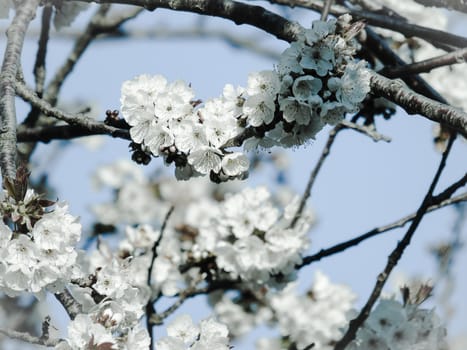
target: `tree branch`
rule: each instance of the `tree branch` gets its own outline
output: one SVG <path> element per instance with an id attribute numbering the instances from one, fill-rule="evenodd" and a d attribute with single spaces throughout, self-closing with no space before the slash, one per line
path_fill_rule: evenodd
<path id="1" fill-rule="evenodd" d="M 165 217 L 160 230 L 160 234 L 158 238 L 154 243 L 152 247 L 152 257 L 150 265 L 148 269 L 147 283 L 150 288 L 152 281 L 152 274 L 155 261 L 157 257 L 157 249 L 161 241 L 169 219 L 174 210 L 174 206 L 171 206 L 168 211 Z M 146 306 L 146 327 L 149 334 L 151 340 L 151 344 L 150 349 L 153 349 L 154 339 L 153 333 L 154 323 L 152 323 L 152 317 L 155 313 L 154 302 L 150 299 Z"/>
<path id="2" fill-rule="evenodd" d="M 401 80 L 391 80 L 373 71 L 370 71 L 371 78 L 370 81 L 372 92 L 377 95 L 382 96 L 402 107 L 408 114 L 421 114 L 431 120 L 439 123 L 443 123 L 451 127 L 467 138 L 467 114 L 461 110 L 451 106 L 437 102 L 413 91 L 406 86 Z"/>
<path id="3" fill-rule="evenodd" d="M 443 153 L 440 163 L 427 192 L 411 224 L 403 238 L 389 255 L 387 263 L 383 271 L 379 274 L 373 290 L 364 306 L 357 317 L 350 322 L 349 327 L 344 335 L 336 344 L 334 350 L 344 350 L 347 346 L 355 337 L 358 330 L 363 324 L 368 317 L 373 306 L 379 297 L 384 286 L 389 276 L 393 269 L 397 264 L 405 250 L 409 245 L 412 238 L 421 221 L 428 210 L 429 206 L 433 204 L 433 192 L 445 167 L 447 158 L 457 135 L 453 134 L 450 138 L 446 149 Z"/>
<path id="4" fill-rule="evenodd" d="M 38 46 L 37 54 L 33 72 L 34 72 L 36 87 L 36 93 L 41 97 L 43 93 L 44 83 L 46 75 L 46 66 L 45 61 L 47 50 L 47 46 L 49 38 L 50 25 L 52 14 L 52 4 L 48 4 L 44 6 L 42 14 L 41 29 Z"/>
<path id="5" fill-rule="evenodd" d="M 73 115 L 60 110 L 60 109 L 53 107 L 46 101 L 37 97 L 34 92 L 21 82 L 17 81 L 15 86 L 17 94 L 26 101 L 36 108 L 45 115 L 64 121 L 73 126 L 79 131 L 84 129 L 93 134 L 107 134 L 113 137 L 117 137 L 125 139 L 129 138 L 128 130 L 122 129 L 107 125 L 101 122 L 98 122 L 91 118 L 83 115 Z M 51 129 L 55 132 L 58 129 Z"/>
<path id="6" fill-rule="evenodd" d="M 14 84 L 20 63 L 20 58 L 24 41 L 25 34 L 30 21 L 34 18 L 36 10 L 41 0 L 27 0 L 17 7 L 17 11 L 11 24 L 7 31 L 7 43 L 0 75 L 0 162 L 1 172 L 4 179 L 14 179 L 16 174 L 16 124 L 15 91 Z"/>
<path id="7" fill-rule="evenodd" d="M 425 73 L 429 72 L 433 69 L 449 65 L 461 63 L 465 63 L 467 59 L 467 48 L 454 51 L 447 54 L 442 55 L 403 66 L 393 67 L 386 67 L 381 71 L 379 73 L 389 78 L 401 77 L 414 74 Z"/>
<path id="8" fill-rule="evenodd" d="M 416 2 L 421 4 L 425 6 L 441 7 L 442 8 L 452 10 L 456 10 L 462 12 L 467 13 L 467 4 L 466 0 L 415 0 Z"/>
<path id="9" fill-rule="evenodd" d="M 74 1 L 93 2 L 100 4 L 107 3 L 129 4 L 143 7 L 151 11 L 159 8 L 163 8 L 181 11 L 192 12 L 200 14 L 224 18 L 233 21 L 236 25 L 248 24 L 263 30 L 275 36 L 279 39 L 290 42 L 297 39 L 297 35 L 304 29 L 296 22 L 291 22 L 276 14 L 261 7 L 230 0 L 76 0 Z"/>

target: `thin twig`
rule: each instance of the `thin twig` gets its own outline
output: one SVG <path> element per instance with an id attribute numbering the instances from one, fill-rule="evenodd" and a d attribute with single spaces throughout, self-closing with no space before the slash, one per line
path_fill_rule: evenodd
<path id="1" fill-rule="evenodd" d="M 415 232 L 426 213 L 429 206 L 433 204 L 433 192 L 445 167 L 447 158 L 457 135 L 453 134 L 450 138 L 446 149 L 443 153 L 440 163 L 427 192 L 411 224 L 403 238 L 389 255 L 387 263 L 383 271 L 379 274 L 372 292 L 364 306 L 356 318 L 351 321 L 347 330 L 343 337 L 335 345 L 334 350 L 344 350 L 355 337 L 358 330 L 363 324 L 368 317 L 373 306 L 379 297 L 383 288 L 393 269 L 397 264 L 406 249 L 409 245 L 412 238 Z"/>
<path id="2" fill-rule="evenodd" d="M 169 219 L 174 209 L 174 206 L 171 206 L 168 211 L 165 217 L 161 227 L 159 237 L 154 243 L 152 247 L 152 255 L 151 262 L 148 269 L 147 283 L 150 288 L 152 281 L 152 274 L 155 261 L 157 257 L 157 249 L 161 241 Z M 151 340 L 151 344 L 150 349 L 153 349 L 154 344 L 154 340 L 153 331 L 154 325 L 151 321 L 152 316 L 155 314 L 154 302 L 150 299 L 146 306 L 146 327 L 149 334 Z"/>
<path id="3" fill-rule="evenodd" d="M 45 62 L 49 37 L 50 25 L 52 14 L 52 4 L 48 4 L 44 6 L 42 14 L 41 30 L 39 39 L 38 48 L 36 59 L 33 71 L 35 79 L 36 88 L 36 92 L 40 98 L 42 97 L 44 86 L 45 79 L 46 75 L 46 67 Z"/>
<path id="4" fill-rule="evenodd" d="M 16 118 L 15 95 L 15 89 L 14 84 L 20 63 L 20 58 L 24 41 L 25 34 L 31 20 L 33 19 L 40 0 L 27 0 L 17 7 L 17 11 L 13 20 L 7 31 L 7 42 L 4 57 L 0 74 L 0 164 L 3 179 L 14 179 L 16 174 Z"/>
<path id="5" fill-rule="evenodd" d="M 322 151 L 319 159 L 311 173 L 304 192 L 301 198 L 299 206 L 290 225 L 291 228 L 295 227 L 295 226 L 303 211 L 306 203 L 310 196 L 312 187 L 321 168 L 323 164 L 330 152 L 332 146 L 339 131 L 340 131 L 345 127 L 338 123 L 330 132 L 327 141 Z"/>
<path id="6" fill-rule="evenodd" d="M 323 258 L 339 253 L 347 249 L 357 245 L 363 241 L 373 237 L 397 228 L 401 228 L 416 217 L 416 213 L 412 213 L 392 223 L 382 226 L 373 229 L 348 241 L 342 242 L 326 249 L 321 249 L 319 252 L 309 256 L 304 257 L 302 263 L 296 266 L 297 269 L 322 259 Z M 447 206 L 467 201 L 467 192 L 460 195 L 440 201 L 439 204 L 431 205 L 427 210 L 428 213 Z"/>
<path id="7" fill-rule="evenodd" d="M 13 330 L 8 330 L 0 329 L 0 334 L 2 334 L 12 339 L 14 339 L 22 341 L 31 344 L 40 345 L 48 347 L 54 347 L 61 341 L 63 340 L 59 339 L 44 339 L 37 337 L 25 332 L 20 332 Z"/>
<path id="8" fill-rule="evenodd" d="M 340 121 L 340 125 L 344 126 L 345 128 L 354 130 L 365 135 L 369 137 L 375 142 L 383 141 L 386 142 L 391 142 L 391 138 L 385 135 L 379 133 L 373 128 L 369 126 L 361 125 L 351 122 L 347 120 Z"/>
<path id="9" fill-rule="evenodd" d="M 334 2 L 334 0 L 325 0 L 325 4 L 322 11 L 320 19 L 322 20 L 320 21 L 326 21 L 329 14 L 330 9 Z"/>

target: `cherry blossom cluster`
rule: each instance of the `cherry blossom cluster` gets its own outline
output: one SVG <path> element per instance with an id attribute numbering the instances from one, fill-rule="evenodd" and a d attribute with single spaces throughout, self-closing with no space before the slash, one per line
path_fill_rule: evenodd
<path id="1" fill-rule="evenodd" d="M 357 112 L 361 103 L 369 91 L 369 75 L 364 61 L 357 62 L 352 58 L 358 48 L 354 37 L 360 28 L 359 24 L 350 24 L 350 16 L 343 16 L 338 20 L 314 21 L 312 27 L 306 30 L 283 53 L 275 70 L 267 70 L 249 74 L 247 88 L 235 88 L 229 84 L 225 86 L 221 96 L 202 103 L 194 100 L 194 93 L 191 87 L 182 81 L 169 82 L 162 76 L 141 75 L 123 83 L 121 91 L 121 113 L 130 127 L 130 135 L 135 145 L 134 149 L 139 155 L 133 158 L 146 164 L 146 157 L 140 157 L 140 152 L 150 155 L 163 157 L 166 163 L 175 163 L 175 176 L 179 179 L 208 175 L 217 182 L 246 177 L 250 162 L 243 152 L 226 150 L 233 146 L 240 146 L 246 138 L 245 148 L 281 146 L 286 147 L 299 146 L 311 140 L 327 124 L 336 124 L 349 112 Z"/>
<path id="2" fill-rule="evenodd" d="M 438 350 L 447 350 L 448 348 L 446 341 L 446 329 L 443 327 L 434 310 L 422 309 L 416 304 L 404 304 L 392 299 L 382 299 L 375 309 L 371 313 L 363 327 L 359 329 L 356 340 L 348 346 L 347 350 L 364 350 L 368 349 L 395 350 L 409 349 Z"/>
<path id="3" fill-rule="evenodd" d="M 307 234 L 314 218 L 309 211 L 305 210 L 293 226 L 292 222 L 298 208 L 298 196 L 281 212 L 273 202 L 272 197 L 268 190 L 262 186 L 254 189 L 247 188 L 236 194 L 228 196 L 219 206 L 206 224 L 197 226 L 199 234 L 193 247 L 194 256 L 215 256 L 217 267 L 228 274 L 231 279 L 241 278 L 245 282 L 256 284 L 275 283 L 273 276 L 278 275 L 282 278 L 287 279 L 292 276 L 295 271 L 295 265 L 301 262 L 301 253 L 307 249 L 309 244 Z"/>
<path id="4" fill-rule="evenodd" d="M 278 293 L 271 293 L 268 297 L 268 302 L 272 310 L 282 336 L 288 339 L 289 344 L 295 344 L 298 349 L 302 349 L 314 343 L 314 348 L 322 350 L 333 350 L 332 344 L 342 336 L 342 329 L 347 325 L 354 313 L 354 304 L 356 297 L 349 287 L 331 283 L 328 277 L 317 270 L 315 274 L 313 286 L 306 294 L 300 295 L 296 292 L 297 287 L 295 283 L 291 283 L 283 290 Z M 277 350 L 289 347 L 277 339 L 261 339 L 256 346 L 260 350 Z"/>
<path id="5" fill-rule="evenodd" d="M 30 292 L 40 296 L 47 290 L 53 292 L 63 291 L 65 285 L 72 277 L 78 254 L 75 247 L 81 236 L 81 225 L 76 218 L 68 213 L 68 205 L 64 203 L 56 203 L 52 211 L 44 212 L 41 206 L 42 201 L 33 190 L 28 189 L 23 199 L 15 199 L 7 194 L 0 206 L 3 217 L 9 219 L 18 230 L 12 230 L 10 226 L 0 220 L 0 290 L 11 296 L 18 295 L 22 292 Z"/>
<path id="6" fill-rule="evenodd" d="M 199 325 L 195 325 L 189 315 L 184 314 L 179 316 L 171 323 L 167 327 L 167 336 L 157 341 L 156 348 L 162 350 L 185 350 L 189 349 L 194 350 L 210 350 L 214 349 L 219 350 L 228 350 L 232 348 L 229 345 L 228 330 L 226 325 L 218 322 L 212 318 L 202 320 Z"/>
<path id="7" fill-rule="evenodd" d="M 151 296 L 151 292 L 147 284 L 147 276 L 150 260 L 146 259 L 143 264 L 136 254 L 132 256 L 120 256 L 112 251 L 105 242 L 100 242 L 98 248 L 89 255 L 80 257 L 80 270 L 77 278 L 68 287 L 71 294 L 80 305 L 82 312 L 70 324 L 68 328 L 68 337 L 65 342 L 60 343 L 58 348 L 62 350 L 91 348 L 126 349 L 148 349 L 150 342 L 149 334 L 146 329 L 141 327 L 141 319 L 145 313 L 145 308 Z M 143 235 L 148 232 L 141 229 L 138 237 L 138 245 L 144 245 L 144 239 Z M 131 238 L 136 236 L 130 233 Z"/>

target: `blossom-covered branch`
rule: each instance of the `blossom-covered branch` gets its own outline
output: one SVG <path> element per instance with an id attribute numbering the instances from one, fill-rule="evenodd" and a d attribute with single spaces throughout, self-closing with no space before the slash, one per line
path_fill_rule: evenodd
<path id="1" fill-rule="evenodd" d="M 16 175 L 16 111 L 14 99 L 15 95 L 15 89 L 14 84 L 20 61 L 20 57 L 26 31 L 30 21 L 34 18 L 37 6 L 39 5 L 40 0 L 26 0 L 18 7 L 17 12 L 10 26 L 7 31 L 7 42 L 0 75 L 0 122 L 1 126 L 0 135 L 0 165 L 3 178 L 14 179 Z"/>

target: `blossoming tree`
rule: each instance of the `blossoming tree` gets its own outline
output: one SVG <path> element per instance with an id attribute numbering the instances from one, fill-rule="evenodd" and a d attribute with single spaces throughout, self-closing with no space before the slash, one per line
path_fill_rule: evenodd
<path id="1" fill-rule="evenodd" d="M 465 173 L 443 188 L 439 184 L 455 141 L 467 137 L 466 67 L 467 39 L 447 31 L 446 7 L 462 16 L 467 12 L 464 2 L 446 0 L 386 1 L 317 1 L 275 0 L 261 5 L 229 0 L 0 0 L 0 18 L 7 27 L 0 81 L 0 161 L 3 184 L 0 206 L 0 290 L 3 296 L 0 317 L 8 319 L 0 333 L 10 339 L 20 340 L 25 347 L 36 345 L 64 349 L 229 349 L 239 337 L 264 324 L 277 330 L 271 338 L 259 337 L 255 343 L 256 349 L 379 349 L 448 349 L 446 330 L 435 310 L 422 304 L 431 295 L 433 286 L 427 283 L 400 286 L 400 294 L 382 298 L 382 289 L 428 213 L 447 206 L 460 206 L 467 198 Z M 288 44 L 282 53 L 272 54 L 258 43 L 239 38 L 234 31 L 217 36 L 255 54 L 275 56 L 275 64 L 245 76 L 245 86 L 226 85 L 215 97 L 201 100 L 190 83 L 144 72 L 121 82 L 120 102 L 95 119 L 88 107 L 79 111 L 60 99 L 62 87 L 92 42 L 105 38 L 134 39 L 127 24 L 146 12 L 161 8 L 217 17 L 264 32 Z M 337 137 L 347 129 L 376 141 L 390 142 L 375 126 L 392 122 L 397 107 L 412 115 L 430 120 L 436 127 L 435 142 L 442 155 L 425 193 L 414 213 L 328 248 L 310 247 L 310 230 L 317 218 L 306 202 Z M 92 203 L 93 229 L 84 228 L 65 201 L 53 199 L 45 181 L 37 181 L 35 155 L 40 145 L 56 140 L 117 137 L 129 145 L 130 156 L 101 166 L 95 171 L 94 182 L 113 191 L 109 202 Z M 311 288 L 301 292 L 297 272 L 321 259 L 335 255 L 373 237 L 402 226 L 408 226 L 398 243 L 387 251 L 387 261 L 361 306 L 357 306 L 355 293 L 317 270 Z M 273 157 L 281 149 L 309 146 L 318 134 L 329 134 L 302 196 L 287 190 L 244 186 L 247 176 L 254 177 L 259 163 Z M 56 34 L 74 38 L 73 49 L 54 75 L 47 70 L 52 40 Z M 23 44 L 28 34 L 39 42 L 31 82 L 23 72 Z M 179 312 L 190 299 L 205 303 L 207 299 L 212 314 L 196 323 L 188 313 Z M 69 317 L 68 324 L 59 324 L 42 310 L 54 298 Z M 143 171 L 144 165 L 165 164 L 173 170 L 169 177 Z M 78 15 L 93 13 L 85 27 L 71 24 Z M 315 20 L 304 22 L 292 20 L 295 14 L 314 13 Z M 439 255 L 449 260 L 455 243 L 438 250 Z M 205 38 L 211 32 L 199 29 L 187 33 Z M 37 35 L 29 24 L 35 17 L 40 19 Z M 16 97 L 21 98 L 31 109 L 20 111 Z M 44 315 L 38 325 L 35 315 Z"/>

